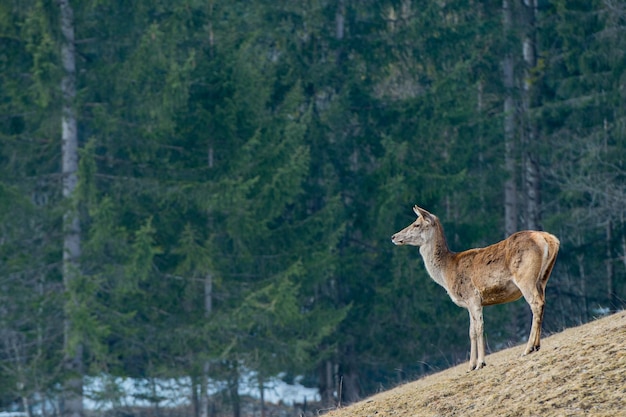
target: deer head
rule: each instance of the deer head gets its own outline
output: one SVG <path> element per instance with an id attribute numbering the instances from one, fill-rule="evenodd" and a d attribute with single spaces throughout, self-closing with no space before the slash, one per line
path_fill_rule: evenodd
<path id="1" fill-rule="evenodd" d="M 393 235 L 391 239 L 395 245 L 407 245 L 420 246 L 432 240 L 434 232 L 436 234 L 436 224 L 438 221 L 437 217 L 425 210 L 415 205 L 413 209 L 418 218 L 407 227 Z"/>

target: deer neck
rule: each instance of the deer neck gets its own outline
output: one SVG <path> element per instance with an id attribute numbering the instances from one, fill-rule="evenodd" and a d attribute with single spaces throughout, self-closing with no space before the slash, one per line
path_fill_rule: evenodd
<path id="1" fill-rule="evenodd" d="M 450 264 L 453 254 L 449 249 L 442 228 L 439 226 L 432 241 L 420 246 L 420 254 L 421 254 L 426 268 L 432 279 L 447 290 L 449 290 L 446 277 L 446 272 Z"/>

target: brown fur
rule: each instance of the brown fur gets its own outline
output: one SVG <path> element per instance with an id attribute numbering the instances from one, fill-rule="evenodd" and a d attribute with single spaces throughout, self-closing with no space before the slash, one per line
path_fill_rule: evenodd
<path id="1" fill-rule="evenodd" d="M 546 232 L 532 231 L 520 231 L 502 241 L 487 247 L 455 253 L 449 250 L 439 218 L 415 205 L 414 211 L 418 217 L 416 221 L 391 237 L 395 245 L 411 245 L 419 247 L 426 268 L 432 278 L 446 289 L 453 302 L 469 310 L 470 318 L 470 370 L 479 369 L 484 366 L 485 350 L 483 324 L 483 306 L 506 303 L 517 300 L 523 296 L 530 306 L 533 316 L 531 329 L 524 355 L 539 350 L 541 330 L 545 301 L 545 288 L 555 262 L 560 243 L 556 237 Z"/>

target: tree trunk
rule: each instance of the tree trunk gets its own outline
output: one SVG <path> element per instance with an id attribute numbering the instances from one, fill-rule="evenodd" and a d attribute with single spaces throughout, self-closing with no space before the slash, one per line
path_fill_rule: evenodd
<path id="1" fill-rule="evenodd" d="M 337 6 L 335 17 L 335 37 L 338 41 L 342 41 L 344 37 L 345 31 L 345 0 L 339 0 Z M 336 64 L 340 67 L 342 60 L 343 47 L 341 46 L 337 48 L 336 55 Z"/>
<path id="2" fill-rule="evenodd" d="M 209 407 L 208 385 L 210 366 L 209 360 L 205 360 L 203 364 L 203 369 L 200 386 L 201 391 L 200 394 L 200 417 L 208 417 Z M 208 320 L 212 312 L 212 287 L 213 281 L 211 272 L 205 275 L 204 286 L 204 300 L 205 316 Z"/>
<path id="3" fill-rule="evenodd" d="M 613 227 L 613 222 L 608 219 L 606 227 L 606 262 L 607 284 L 607 292 L 608 306 L 613 312 L 616 308 L 615 301 L 614 283 L 614 275 L 613 254 L 612 245 L 613 235 L 612 231 Z"/>
<path id="4" fill-rule="evenodd" d="M 517 231 L 517 198 L 516 175 L 515 140 L 515 122 L 514 91 L 514 63 L 508 41 L 511 35 L 513 29 L 511 5 L 509 0 L 503 0 L 502 6 L 503 14 L 503 24 L 506 40 L 507 38 L 507 49 L 503 61 L 503 84 L 505 89 L 504 108 L 504 132 L 505 154 L 505 169 L 507 176 L 504 186 L 505 228 L 505 236 L 508 236 Z"/>
<path id="5" fill-rule="evenodd" d="M 483 215 L 486 215 L 486 208 L 487 206 L 485 196 L 485 191 L 486 187 L 485 180 L 487 176 L 483 169 L 485 166 L 485 159 L 483 151 L 484 146 L 483 142 L 484 142 L 483 126 L 484 108 L 483 100 L 484 96 L 484 85 L 482 80 L 477 83 L 477 111 L 480 121 L 477 140 L 479 145 L 478 147 L 479 151 L 478 157 L 479 163 L 478 168 L 481 181 L 479 189 L 479 196 L 481 211 Z"/>
<path id="6" fill-rule="evenodd" d="M 335 36 L 337 40 L 342 40 L 344 36 L 345 24 L 345 0 L 339 0 L 335 18 L 336 27 Z"/>
<path id="7" fill-rule="evenodd" d="M 523 55 L 525 66 L 523 97 L 522 101 L 524 126 L 522 130 L 522 141 L 524 152 L 524 166 L 523 170 L 526 212 L 525 217 L 526 228 L 533 230 L 540 230 L 540 175 L 537 157 L 538 134 L 536 124 L 531 114 L 531 110 L 536 106 L 536 82 L 533 78 L 537 63 L 536 36 L 536 0 L 523 0 L 523 14 L 525 18 L 524 26 Z"/>
<path id="8" fill-rule="evenodd" d="M 334 368 L 333 362 L 331 360 L 327 360 L 322 363 L 319 369 L 320 383 L 320 388 L 319 386 L 321 400 L 324 407 L 331 407 L 335 406 L 334 391 L 335 391 L 334 372 L 333 368 Z"/>
<path id="9" fill-rule="evenodd" d="M 62 103 L 62 159 L 63 197 L 68 200 L 72 199 L 77 185 L 78 157 L 78 143 L 76 113 L 75 109 L 76 77 L 73 10 L 68 0 L 59 0 L 61 35 L 62 33 L 61 50 L 63 76 L 61 81 Z M 71 343 L 73 328 L 71 317 L 66 315 L 64 325 L 64 360 L 69 379 L 65 381 L 62 414 L 67 417 L 81 417 L 83 413 L 83 382 L 82 344 Z M 69 289 L 79 270 L 78 264 L 81 251 L 80 242 L 80 224 L 77 211 L 70 205 L 64 216 L 63 233 L 64 238 L 63 267 L 63 278 L 66 291 Z M 70 296 L 69 304 L 73 302 Z"/>
<path id="10" fill-rule="evenodd" d="M 261 417 L 266 417 L 266 413 L 265 394 L 265 388 L 263 379 L 259 374 L 258 379 L 258 381 L 260 396 L 261 413 Z"/>
<path id="11" fill-rule="evenodd" d="M 349 404 L 357 402 L 360 400 L 360 392 L 358 378 L 358 374 L 354 370 L 350 369 L 342 375 L 342 379 L 341 380 L 342 386 L 341 390 L 344 404 Z"/>
<path id="12" fill-rule="evenodd" d="M 541 230 L 542 228 L 540 224 L 540 175 L 539 166 L 533 151 L 531 150 L 526 152 L 524 158 L 524 172 L 526 215 L 526 228 L 532 230 Z M 529 138 L 527 144 L 530 147 L 526 149 L 534 149 L 534 145 L 532 145 L 534 138 Z"/>
<path id="13" fill-rule="evenodd" d="M 231 403 L 233 412 L 233 417 L 241 417 L 241 408 L 239 392 L 239 379 L 240 375 L 236 363 L 233 363 L 232 366 L 229 384 L 230 398 Z"/>
<path id="14" fill-rule="evenodd" d="M 579 316 L 579 322 L 582 323 L 587 322 L 588 312 L 587 294 L 586 287 L 586 278 L 584 254 L 577 254 L 576 258 L 578 266 L 580 280 L 577 286 L 579 291 L 576 295 L 580 296 L 582 305 L 575 307 L 579 312 L 582 306 L 582 316 Z M 572 312 L 575 314 L 575 311 Z"/>

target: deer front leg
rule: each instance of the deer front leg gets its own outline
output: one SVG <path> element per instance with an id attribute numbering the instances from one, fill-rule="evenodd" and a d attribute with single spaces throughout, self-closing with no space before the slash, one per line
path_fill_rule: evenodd
<path id="1" fill-rule="evenodd" d="M 470 325 L 469 329 L 470 345 L 469 372 L 475 369 L 477 360 L 476 347 L 477 349 L 477 339 L 475 331 L 475 321 L 470 309 Z"/>
<path id="2" fill-rule="evenodd" d="M 486 365 L 485 360 L 484 328 L 482 306 L 478 305 L 468 307 L 470 318 L 470 339 L 471 343 L 470 354 L 470 371 L 481 369 Z"/>

